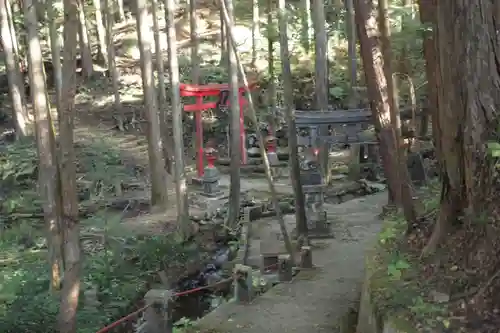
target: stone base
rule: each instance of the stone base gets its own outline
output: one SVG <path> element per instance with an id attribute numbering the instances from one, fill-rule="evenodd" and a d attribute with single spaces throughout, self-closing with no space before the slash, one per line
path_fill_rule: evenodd
<path id="1" fill-rule="evenodd" d="M 203 186 L 203 179 L 204 178 L 200 177 L 195 176 L 197 177 L 192 177 L 191 180 L 191 184 L 197 186 Z"/>
<path id="2" fill-rule="evenodd" d="M 309 227 L 308 232 L 308 236 L 309 240 L 316 239 L 331 239 L 335 238 L 335 236 L 331 229 L 331 224 L 328 222 L 317 222 L 315 227 Z M 294 229 L 291 234 L 292 239 L 297 239 L 298 235 L 296 229 Z"/>
<path id="3" fill-rule="evenodd" d="M 198 193 L 202 196 L 203 196 L 216 199 L 221 198 L 225 196 L 225 194 L 224 192 L 220 190 L 216 192 L 210 193 L 206 193 L 208 192 L 203 191 L 203 189 Z"/>

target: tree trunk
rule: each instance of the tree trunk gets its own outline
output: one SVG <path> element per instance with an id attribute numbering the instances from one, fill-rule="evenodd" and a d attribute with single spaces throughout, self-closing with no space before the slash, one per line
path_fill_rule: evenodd
<path id="1" fill-rule="evenodd" d="M 379 0 L 379 22 L 381 30 L 381 35 L 384 71 L 387 84 L 386 92 L 389 101 L 391 124 L 394 130 L 397 150 L 396 153 L 397 168 L 393 170 L 397 184 L 397 188 L 394 189 L 396 196 L 396 202 L 402 206 L 404 214 L 409 226 L 415 225 L 417 216 L 413 202 L 413 197 L 410 178 L 408 172 L 405 153 L 404 155 L 403 144 L 401 134 L 400 117 L 398 95 L 393 74 L 392 65 L 392 51 L 390 41 L 390 33 L 388 4 L 388 0 Z"/>
<path id="2" fill-rule="evenodd" d="M 420 19 L 423 25 L 430 26 L 433 30 L 425 29 L 423 43 L 423 51 L 426 64 L 427 90 L 427 96 L 428 104 L 425 113 L 426 120 L 422 119 L 420 135 L 424 137 L 427 133 L 428 119 L 429 115 L 432 120 L 433 136 L 436 138 L 438 131 L 438 106 L 437 93 L 438 95 L 437 77 L 439 69 L 437 66 L 437 53 L 434 36 L 436 32 L 436 20 L 437 0 L 419 0 Z M 439 156 L 439 140 L 434 139 L 437 156 Z"/>
<path id="3" fill-rule="evenodd" d="M 106 64 L 106 66 L 110 66 L 107 64 L 109 57 L 108 59 L 107 42 L 106 44 L 105 29 L 103 23 L 103 17 L 101 7 L 101 0 L 94 0 L 95 14 L 97 33 L 100 49 L 101 56 L 104 60 Z"/>
<path id="4" fill-rule="evenodd" d="M 273 23 L 273 14 L 275 10 L 273 4 L 273 0 L 267 0 L 267 11 L 268 9 L 267 18 L 268 58 L 268 73 L 269 77 L 268 98 L 268 105 L 270 108 L 271 115 L 270 116 L 271 120 L 270 125 L 271 125 L 271 129 L 275 134 L 276 128 L 276 117 L 277 113 L 276 96 L 276 83 L 274 53 L 274 43 L 277 36 Z"/>
<path id="5" fill-rule="evenodd" d="M 346 11 L 347 15 L 346 18 L 347 34 L 348 44 L 349 66 L 349 73 L 351 88 L 357 85 L 357 62 L 356 39 L 356 29 L 354 7 L 353 0 L 346 0 Z"/>
<path id="6" fill-rule="evenodd" d="M 255 67 L 257 61 L 258 55 L 258 49 L 257 51 L 258 46 L 258 42 L 260 39 L 260 23 L 259 4 L 258 0 L 252 0 L 252 55 L 252 66 Z"/>
<path id="7" fill-rule="evenodd" d="M 470 224 L 482 217 L 487 216 L 495 204 L 493 195 L 494 161 L 487 148 L 488 140 L 496 138 L 498 113 L 500 106 L 500 97 L 498 90 L 500 79 L 500 44 L 496 42 L 499 25 L 496 19 L 496 1 L 490 0 L 476 4 L 442 0 L 437 3 L 437 18 L 438 64 L 440 71 L 438 78 L 439 125 L 441 136 L 441 159 L 443 170 L 443 194 L 441 209 L 432 237 L 423 254 L 433 252 L 446 233 L 438 231 L 444 230 L 461 215 L 465 214 L 465 222 Z M 447 205 L 445 199 L 454 204 Z"/>
<path id="8" fill-rule="evenodd" d="M 61 106 L 59 114 L 60 148 L 60 164 L 63 216 L 61 225 L 64 231 L 64 244 L 63 248 L 65 269 L 58 322 L 59 333 L 76 333 L 76 316 L 78 304 L 80 285 L 81 259 L 80 241 L 79 236 L 78 205 L 76 181 L 76 162 L 73 137 L 76 87 L 76 54 L 78 22 L 78 0 L 64 0 L 64 37 L 65 41 L 63 59 L 63 80 Z"/>
<path id="9" fill-rule="evenodd" d="M 398 148 L 396 138 L 396 134 L 391 125 L 391 98 L 388 94 L 387 87 L 387 82 L 384 71 L 384 64 L 382 52 L 377 40 L 379 35 L 376 19 L 371 9 L 370 3 L 366 0 L 355 0 L 354 2 L 359 41 L 365 76 L 371 107 L 380 145 L 380 151 L 384 172 L 388 182 L 389 192 L 389 201 L 396 199 L 396 193 L 399 193 L 399 185 L 394 171 L 399 167 L 397 158 Z"/>
<path id="10" fill-rule="evenodd" d="M 165 0 L 166 19 L 168 50 L 169 68 L 171 91 L 172 117 L 175 162 L 174 166 L 176 189 L 177 219 L 178 225 L 185 239 L 189 236 L 190 223 L 188 207 L 187 186 L 184 164 L 183 129 L 182 116 L 182 109 L 180 95 L 180 82 L 176 40 L 176 34 L 174 17 L 175 5 L 174 0 Z"/>
<path id="11" fill-rule="evenodd" d="M 241 188 L 240 181 L 241 153 L 241 141 L 245 139 L 240 136 L 240 130 L 243 125 L 240 121 L 239 90 L 238 72 L 236 60 L 236 52 L 232 47 L 228 47 L 228 51 L 229 65 L 228 69 L 229 77 L 230 125 L 230 140 L 231 164 L 230 178 L 229 211 L 227 224 L 231 227 L 236 226 L 240 212 L 240 194 Z M 226 4 L 229 20 L 226 26 L 228 32 L 234 24 L 234 12 L 232 0 L 224 0 Z M 227 41 L 227 45 L 231 46 L 230 35 L 226 33 Z"/>
<path id="12" fill-rule="evenodd" d="M 47 4 L 47 13 L 49 24 L 50 43 L 51 49 L 52 60 L 54 71 L 54 78 L 56 97 L 56 105 L 59 110 L 61 106 L 62 75 L 61 52 L 61 48 L 59 34 L 57 28 L 57 16 L 54 10 L 54 4 L 52 0 Z"/>
<path id="13" fill-rule="evenodd" d="M 328 70 L 327 47 L 327 38 L 325 17 L 323 0 L 313 0 L 313 16 L 315 39 L 315 101 L 314 105 L 315 109 L 323 112 L 328 110 Z M 320 166 L 325 181 L 328 183 L 329 179 L 328 168 L 328 160 L 329 150 L 327 144 L 320 142 L 319 158 Z M 326 135 L 326 133 L 319 133 L 322 135 Z"/>
<path id="14" fill-rule="evenodd" d="M 126 20 L 126 18 L 124 8 L 123 0 L 116 0 L 117 5 L 118 9 L 118 12 L 115 12 L 115 10 L 113 10 L 113 13 L 115 17 L 116 22 L 121 22 Z M 114 9 L 114 4 L 113 7 Z M 112 1 L 114 0 L 110 0 Z"/>
<path id="15" fill-rule="evenodd" d="M 242 79 L 248 96 L 250 116 L 259 140 L 259 145 L 260 151 L 263 161 L 265 172 L 271 195 L 271 199 L 276 211 L 278 221 L 284 241 L 286 250 L 292 259 L 292 263 L 296 262 L 291 241 L 286 228 L 282 213 L 280 209 L 276 190 L 273 182 L 270 164 L 267 155 L 265 148 L 263 133 L 259 130 L 258 122 L 251 92 L 249 88 L 248 81 L 244 71 L 244 69 L 237 52 L 233 29 L 230 23 L 230 19 L 224 4 L 224 0 L 220 0 L 221 7 L 223 12 L 223 18 L 228 27 L 227 31 L 228 33 L 229 47 L 233 49 L 238 67 L 239 73 Z"/>
<path id="16" fill-rule="evenodd" d="M 200 70 L 199 47 L 198 22 L 196 11 L 197 9 L 197 0 L 189 0 L 189 7 L 190 29 L 190 36 L 192 45 L 191 46 L 191 68 L 192 66 L 191 79 L 193 84 L 200 84 Z"/>
<path id="17" fill-rule="evenodd" d="M 60 228 L 60 213 L 59 200 L 61 195 L 59 192 L 59 181 L 57 163 L 53 142 L 52 133 L 53 126 L 50 113 L 49 104 L 46 98 L 46 88 L 40 43 L 38 36 L 36 13 L 31 0 L 25 0 L 24 8 L 27 9 L 24 16 L 29 41 L 28 48 L 29 79 L 30 83 L 32 105 L 35 118 L 37 145 L 39 160 L 39 190 L 43 203 L 44 217 L 48 234 L 47 238 L 49 247 L 50 287 L 51 291 L 59 290 L 61 283 L 62 271 L 63 267 L 62 262 L 62 236 Z"/>
<path id="18" fill-rule="evenodd" d="M 289 158 L 291 166 L 291 172 L 292 186 L 294 191 L 296 210 L 296 226 L 298 238 L 307 242 L 308 229 L 305 211 L 305 203 L 304 196 L 300 179 L 300 168 L 298 158 L 298 152 L 297 133 L 295 121 L 295 114 L 293 102 L 293 96 L 292 77 L 290 61 L 290 57 L 288 43 L 288 30 L 287 25 L 288 19 L 286 11 L 286 4 L 285 0 L 279 0 L 278 5 L 278 13 L 280 44 L 280 50 L 282 66 L 282 80 L 284 92 L 285 109 L 289 143 Z"/>
<path id="19" fill-rule="evenodd" d="M 85 77 L 90 78 L 93 74 L 93 63 L 91 49 L 88 32 L 86 25 L 86 20 L 83 2 L 79 1 L 78 14 L 79 22 L 78 29 L 79 43 L 82 60 L 82 70 Z"/>
<path id="20" fill-rule="evenodd" d="M 163 155 L 166 166 L 167 173 L 172 174 L 173 165 L 172 165 L 174 156 L 173 141 L 169 129 L 167 111 L 169 108 L 167 104 L 165 79 L 165 75 L 163 52 L 163 47 L 160 36 L 160 31 L 157 14 L 158 10 L 159 10 L 157 0 L 151 0 L 152 8 L 153 27 L 155 47 L 156 52 L 155 57 L 158 80 L 159 100 L 159 110 L 160 128 L 162 140 Z"/>
<path id="21" fill-rule="evenodd" d="M 0 32 L 7 72 L 9 89 L 13 108 L 12 113 L 15 125 L 16 135 L 18 138 L 32 134 L 32 130 L 30 127 L 30 123 L 26 106 L 26 99 L 23 79 L 16 56 L 13 40 L 18 40 L 11 36 L 16 32 L 11 29 L 10 18 L 7 11 L 7 7 L 11 4 L 6 0 L 0 0 L 0 15 L 1 23 Z"/>
<path id="22" fill-rule="evenodd" d="M 327 72 L 328 74 L 327 53 L 327 37 L 323 0 L 313 0 L 313 16 L 315 39 L 315 108 L 318 110 L 324 111 L 328 110 L 328 79 Z"/>
<path id="23" fill-rule="evenodd" d="M 311 0 L 302 0 L 302 4 L 301 27 L 302 41 L 303 47 L 305 51 L 308 56 L 310 53 L 311 45 L 311 28 L 312 24 L 311 13 Z"/>
<path id="24" fill-rule="evenodd" d="M 220 64 L 223 65 L 225 61 L 226 57 L 227 49 L 227 39 L 225 35 L 225 24 L 223 19 L 223 15 L 222 8 L 220 8 L 220 35 L 221 43 L 220 41 L 221 47 L 221 51 Z"/>
<path id="25" fill-rule="evenodd" d="M 121 102 L 119 82 L 119 72 L 116 65 L 115 54 L 114 37 L 113 28 L 114 22 L 112 6 L 112 2 L 109 0 L 104 0 L 105 13 L 106 19 L 106 41 L 108 53 L 108 69 L 109 73 L 112 83 L 112 87 L 114 99 L 113 103 L 114 107 L 115 117 L 117 121 L 119 130 L 124 132 L 124 126 L 123 124 L 125 116 L 124 116 L 122 107 Z"/>
<path id="26" fill-rule="evenodd" d="M 165 165 L 163 159 L 163 153 L 157 103 L 157 97 L 154 84 L 153 75 L 151 41 L 151 33 L 148 20 L 147 4 L 147 0 L 139 0 L 137 3 L 137 26 L 139 46 L 141 62 L 141 72 L 144 95 L 144 102 L 146 110 L 148 126 L 147 134 L 148 136 L 148 149 L 151 183 L 151 205 L 160 209 L 166 209 L 168 203 Z"/>

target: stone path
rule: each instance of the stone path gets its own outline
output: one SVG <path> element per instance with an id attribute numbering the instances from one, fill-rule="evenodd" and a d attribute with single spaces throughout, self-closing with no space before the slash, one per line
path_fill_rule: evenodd
<path id="1" fill-rule="evenodd" d="M 327 205 L 329 217 L 336 221 L 333 228 L 337 239 L 316 241 L 313 244 L 313 260 L 318 269 L 300 274 L 291 283 L 279 284 L 263 295 L 258 297 L 250 305 L 225 304 L 199 321 L 196 326 L 196 331 L 202 333 L 214 332 L 221 333 L 270 333 L 295 332 L 299 333 L 328 332 L 338 332 L 338 322 L 359 297 L 364 271 L 364 254 L 375 241 L 382 222 L 376 217 L 381 211 L 382 205 L 386 204 L 387 192 L 382 192 L 377 194 L 356 199 L 337 205 Z M 278 223 L 268 224 L 271 230 L 262 230 L 258 233 L 274 233 Z"/>

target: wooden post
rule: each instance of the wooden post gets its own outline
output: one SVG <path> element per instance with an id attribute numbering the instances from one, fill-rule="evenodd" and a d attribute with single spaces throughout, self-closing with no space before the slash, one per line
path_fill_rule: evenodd
<path id="1" fill-rule="evenodd" d="M 279 281 L 282 282 L 289 282 L 292 280 L 293 276 L 293 269 L 292 271 L 293 265 L 292 266 L 291 256 L 288 254 L 283 254 L 278 256 L 278 273 Z"/>
<path id="2" fill-rule="evenodd" d="M 301 253 L 300 262 L 300 268 L 305 269 L 309 269 L 313 268 L 312 256 L 311 247 L 309 246 L 303 246 L 302 245 L 300 255 Z"/>
<path id="3" fill-rule="evenodd" d="M 252 267 L 238 264 L 236 264 L 233 271 L 234 277 L 234 292 L 235 298 L 238 303 L 244 303 L 242 304 L 248 303 L 252 300 L 253 296 L 253 290 Z"/>
<path id="4" fill-rule="evenodd" d="M 171 316 L 172 307 L 171 306 L 171 302 L 172 292 L 168 290 L 156 289 L 150 289 L 144 297 L 146 304 L 150 306 L 145 311 L 146 329 L 146 333 L 173 333 L 173 324 Z"/>

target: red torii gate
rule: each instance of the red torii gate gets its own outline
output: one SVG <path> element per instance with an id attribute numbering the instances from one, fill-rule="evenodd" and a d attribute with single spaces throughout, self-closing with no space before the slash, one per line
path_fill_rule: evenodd
<path id="1" fill-rule="evenodd" d="M 197 173 L 198 177 L 202 177 L 204 173 L 204 158 L 203 135 L 202 112 L 206 110 L 218 108 L 221 105 L 229 105 L 229 99 L 225 100 L 223 93 L 229 91 L 229 84 L 210 84 L 204 85 L 184 84 L 180 84 L 180 95 L 183 97 L 195 97 L 196 100 L 194 104 L 184 104 L 183 110 L 186 112 L 195 112 L 196 143 L 197 149 Z M 238 90 L 240 113 L 240 136 L 241 144 L 240 148 L 242 155 L 241 163 L 246 165 L 247 161 L 244 122 L 244 114 L 243 109 L 248 103 L 244 95 L 246 90 L 244 86 L 240 86 Z M 215 102 L 204 102 L 204 98 L 209 96 L 219 96 L 219 100 Z M 249 85 L 250 90 L 255 89 L 256 85 L 254 82 Z"/>

